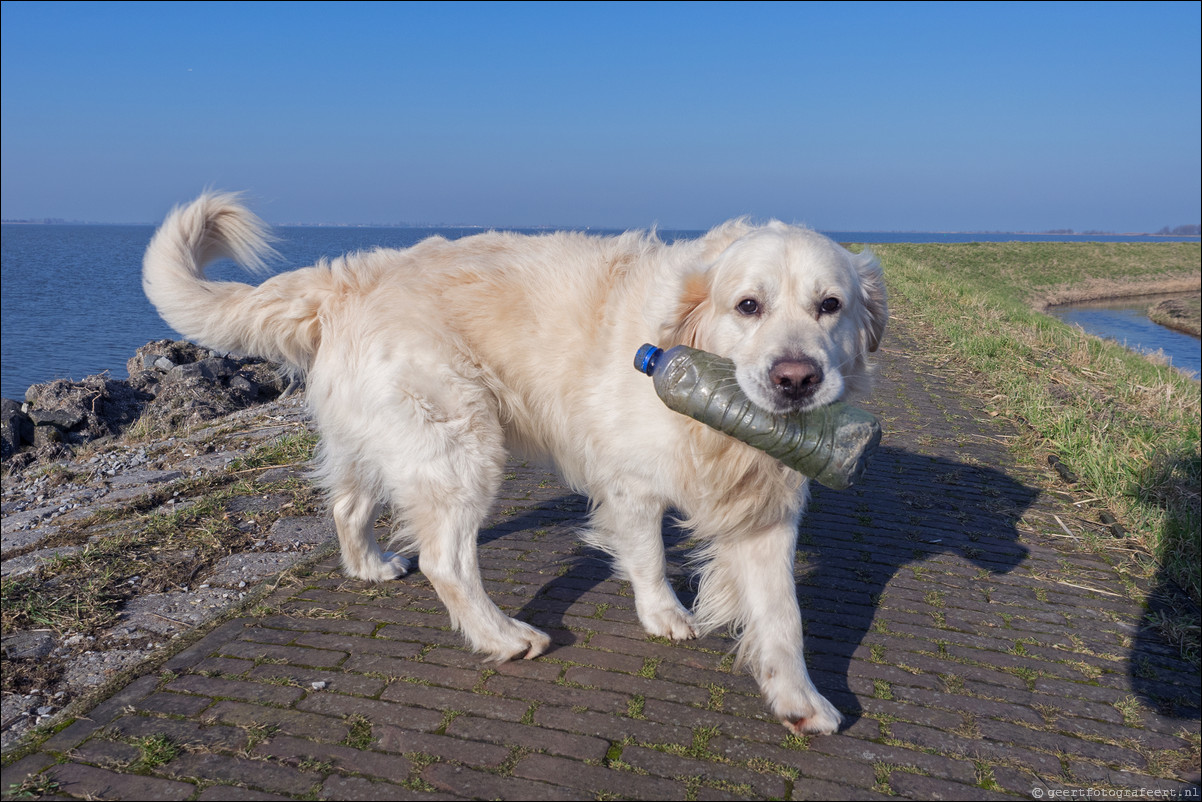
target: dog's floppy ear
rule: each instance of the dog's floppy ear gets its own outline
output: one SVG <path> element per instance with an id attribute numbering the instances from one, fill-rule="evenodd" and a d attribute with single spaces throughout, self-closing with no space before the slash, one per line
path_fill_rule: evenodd
<path id="1" fill-rule="evenodd" d="M 700 349 L 704 345 L 701 341 L 703 322 L 709 311 L 711 291 L 711 276 L 709 271 L 690 273 L 683 277 L 673 313 L 660 327 L 660 341 L 663 347 L 680 344 Z"/>
<path id="2" fill-rule="evenodd" d="M 872 352 L 878 349 L 886 328 L 888 313 L 886 291 L 882 269 L 878 259 L 870 249 L 866 248 L 860 253 L 851 255 L 860 278 L 862 299 L 868 318 L 866 330 L 868 351 Z"/>

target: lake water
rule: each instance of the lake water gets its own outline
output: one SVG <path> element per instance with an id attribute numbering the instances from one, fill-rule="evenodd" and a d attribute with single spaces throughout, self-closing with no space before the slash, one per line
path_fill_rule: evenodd
<path id="1" fill-rule="evenodd" d="M 138 347 L 153 339 L 178 337 L 162 321 L 142 293 L 140 275 L 142 255 L 154 229 L 150 226 L 35 225 L 4 224 L 0 229 L 0 262 L 2 289 L 0 296 L 0 396 L 22 400 L 29 385 L 57 378 L 78 378 L 108 371 L 113 378 L 126 378 L 125 364 Z M 379 247 L 406 247 L 436 233 L 452 239 L 481 231 L 473 228 L 275 227 L 284 266 L 301 266 L 351 251 Z M 933 234 L 861 232 L 825 232 L 840 242 L 1102 241 L 1195 241 L 1199 238 L 1067 236 L 999 234 Z M 246 281 L 246 275 L 232 265 L 218 265 L 209 274 L 215 279 Z M 664 240 L 695 236 L 701 232 L 660 231 Z"/>
<path id="2" fill-rule="evenodd" d="M 1132 349 L 1148 353 L 1162 352 L 1173 366 L 1196 377 L 1202 375 L 1202 346 L 1199 339 L 1152 322 L 1147 316 L 1148 309 L 1157 302 L 1174 296 L 1149 296 L 1137 298 L 1076 304 L 1048 308 L 1048 312 L 1067 323 L 1080 326 L 1087 333 L 1123 344 Z"/>

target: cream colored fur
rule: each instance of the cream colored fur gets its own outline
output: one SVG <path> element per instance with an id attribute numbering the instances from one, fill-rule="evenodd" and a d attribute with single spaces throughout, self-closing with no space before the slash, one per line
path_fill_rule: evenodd
<path id="1" fill-rule="evenodd" d="M 203 267 L 215 257 L 229 256 L 254 269 L 269 251 L 265 228 L 233 195 L 209 193 L 170 214 L 148 247 L 144 265 L 144 289 L 169 325 L 207 347 L 275 359 L 306 375 L 308 400 L 322 433 L 319 475 L 328 491 L 348 575 L 375 581 L 395 579 L 409 568 L 404 556 L 379 549 L 371 532 L 384 503 L 395 512 L 399 551 L 417 551 L 424 571 L 472 648 L 495 660 L 538 656 L 551 644 L 545 634 L 502 613 L 485 594 L 477 562 L 476 533 L 496 494 L 508 453 L 550 459 L 570 485 L 595 504 L 587 540 L 608 552 L 632 584 L 639 619 L 650 634 L 681 640 L 723 626 L 739 634 L 739 658 L 757 678 L 773 712 L 796 733 L 834 733 L 842 716 L 811 684 L 802 655 L 802 630 L 793 573 L 796 529 L 807 494 L 807 480 L 764 454 L 667 409 L 631 361 L 644 341 L 667 347 L 682 342 L 733 358 L 740 385 L 757 405 L 779 411 L 823 404 L 868 388 L 867 354 L 881 341 L 887 314 L 881 270 L 871 253 L 853 254 L 812 231 L 774 222 L 759 226 L 736 219 L 695 240 L 666 245 L 651 233 L 599 238 L 571 232 L 532 236 L 491 232 L 451 242 L 435 236 L 407 249 L 357 253 L 272 277 L 258 286 L 206 281 Z M 675 509 L 701 543 L 696 611 L 682 607 L 666 578 L 661 519 Z M 816 367 L 819 378 L 802 399 L 784 397 L 773 366 L 801 360 Z"/>

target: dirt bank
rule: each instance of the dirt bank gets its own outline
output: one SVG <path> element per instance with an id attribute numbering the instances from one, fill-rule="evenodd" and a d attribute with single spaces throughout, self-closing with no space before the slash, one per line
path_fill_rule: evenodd
<path id="1" fill-rule="evenodd" d="M 1145 281 L 1137 279 L 1116 280 L 1112 279 L 1092 279 L 1039 292 L 1031 302 L 1038 311 L 1046 311 L 1049 307 L 1074 303 L 1169 294 L 1196 294 L 1202 290 L 1202 274 L 1190 277 Z"/>

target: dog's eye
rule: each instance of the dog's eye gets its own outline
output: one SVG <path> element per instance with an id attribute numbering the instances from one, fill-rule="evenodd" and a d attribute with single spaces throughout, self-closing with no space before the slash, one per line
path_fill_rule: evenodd
<path id="1" fill-rule="evenodd" d="M 748 298 L 739 302 L 736 308 L 742 315 L 751 316 L 757 314 L 760 310 L 760 305 L 754 298 Z"/>
<path id="2" fill-rule="evenodd" d="M 823 314 L 830 314 L 838 311 L 841 307 L 841 303 L 838 298 L 830 297 L 823 300 L 820 305 L 820 312 Z"/>

